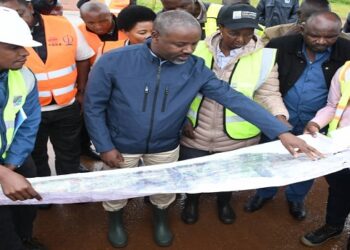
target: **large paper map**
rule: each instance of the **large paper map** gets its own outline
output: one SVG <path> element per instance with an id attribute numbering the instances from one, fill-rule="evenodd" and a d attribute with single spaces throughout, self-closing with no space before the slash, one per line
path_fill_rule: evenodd
<path id="1" fill-rule="evenodd" d="M 233 151 L 195 159 L 167 164 L 129 169 L 122 169 L 58 176 L 34 178 L 28 180 L 43 197 L 43 201 L 31 200 L 13 202 L 2 194 L 0 194 L 0 205 L 58 203 L 60 204 L 112 200 L 144 196 L 159 193 L 192 193 L 245 190 L 271 186 L 281 186 L 318 177 L 350 167 L 350 127 L 337 131 L 332 139 L 321 135 L 314 138 L 308 135 L 302 136 L 306 141 L 324 153 L 326 157 L 311 162 L 304 154 L 295 159 L 287 152 L 279 141 L 259 145 Z"/>

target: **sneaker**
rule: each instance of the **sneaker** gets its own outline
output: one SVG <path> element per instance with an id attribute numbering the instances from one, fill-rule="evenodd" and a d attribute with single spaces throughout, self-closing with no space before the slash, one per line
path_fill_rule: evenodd
<path id="1" fill-rule="evenodd" d="M 342 233 L 343 229 L 343 227 L 336 227 L 329 225 L 325 224 L 325 225 L 316 230 L 305 235 L 301 238 L 301 241 L 304 245 L 314 247 L 312 246 L 317 246 L 322 244 L 328 240 L 334 238 L 338 236 Z"/>

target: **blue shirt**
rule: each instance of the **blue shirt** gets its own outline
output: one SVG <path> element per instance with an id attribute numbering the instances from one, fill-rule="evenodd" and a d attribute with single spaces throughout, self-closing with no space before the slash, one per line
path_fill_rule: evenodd
<path id="1" fill-rule="evenodd" d="M 305 43 L 303 46 L 303 51 L 306 61 L 306 67 L 303 73 L 292 88 L 287 93 L 284 98 L 284 101 L 290 116 L 289 121 L 293 127 L 293 133 L 298 134 L 302 133 L 305 126 L 315 115 L 317 111 L 325 106 L 327 101 L 328 89 L 322 69 L 322 64 L 329 59 L 331 52 L 331 48 L 328 48 L 325 52 L 316 53 L 315 61 L 311 62 L 306 52 Z"/>

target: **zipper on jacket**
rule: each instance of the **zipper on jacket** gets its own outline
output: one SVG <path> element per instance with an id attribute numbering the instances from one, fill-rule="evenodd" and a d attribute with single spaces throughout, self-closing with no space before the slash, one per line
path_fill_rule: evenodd
<path id="1" fill-rule="evenodd" d="M 164 93 L 163 101 L 162 106 L 161 112 L 165 112 L 167 102 L 167 98 L 169 94 L 169 90 L 168 87 L 166 87 Z"/>
<path id="2" fill-rule="evenodd" d="M 142 112 L 145 112 L 146 110 L 148 97 L 149 93 L 149 89 L 147 85 L 144 90 L 144 97 L 143 101 Z"/>
<path id="3" fill-rule="evenodd" d="M 152 108 L 150 124 L 150 128 L 147 140 L 146 147 L 146 153 L 150 152 L 149 151 L 149 143 L 152 136 L 153 128 L 154 119 L 156 106 L 157 97 L 158 95 L 160 82 L 161 64 L 159 64 L 157 72 L 156 82 L 156 86 L 154 95 Z"/>

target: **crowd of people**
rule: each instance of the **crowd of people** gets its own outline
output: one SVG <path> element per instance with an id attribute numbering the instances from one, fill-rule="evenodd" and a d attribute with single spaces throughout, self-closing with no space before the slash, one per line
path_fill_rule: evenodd
<path id="1" fill-rule="evenodd" d="M 174 162 L 229 151 L 278 139 L 293 156 L 304 153 L 312 159 L 323 157 L 321 153 L 296 136 L 306 133 L 329 132 L 350 125 L 350 36 L 342 31 L 342 20 L 331 10 L 327 0 L 305 0 L 300 3 L 292 0 L 272 1 L 261 0 L 255 9 L 247 0 L 225 0 L 220 4 L 205 3 L 200 0 L 161 0 L 163 9 L 158 13 L 133 1 L 110 1 L 108 5 L 100 1 L 81 0 L 77 2 L 82 23 L 77 26 L 62 15 L 62 7 L 57 0 L 0 0 L 0 100 L 2 116 L 1 130 L 0 184 L 5 195 L 11 200 L 42 199 L 25 177 L 50 176 L 47 143 L 50 138 L 55 154 L 55 167 L 58 175 L 89 171 L 80 162 L 80 156 L 85 155 L 104 163 L 105 169 L 128 168 Z M 301 238 L 301 242 L 308 246 L 317 246 L 342 233 L 350 208 L 350 168 L 326 176 L 329 191 L 325 224 Z M 0 206 L 0 250 L 47 249 L 32 237 L 32 232 L 37 208 L 50 209 L 49 204 L 36 206 Z M 147 198 L 152 206 L 154 240 L 158 246 L 171 246 L 174 236 L 168 221 L 168 206 L 176 200 L 176 194 L 154 194 Z M 123 224 L 123 212 L 128 200 L 105 201 L 102 206 L 108 213 L 108 238 L 113 247 L 125 247 L 128 243 L 128 235 Z M 314 180 L 290 184 L 285 191 L 290 215 L 297 220 L 304 220 L 308 214 L 304 202 Z M 231 204 L 232 192 L 221 192 L 217 194 L 218 218 L 223 224 L 233 224 L 236 216 Z M 244 209 L 250 213 L 260 209 L 276 195 L 277 187 L 258 189 L 254 196 L 246 202 Z M 187 194 L 181 218 L 187 224 L 197 223 L 200 194 Z"/>

